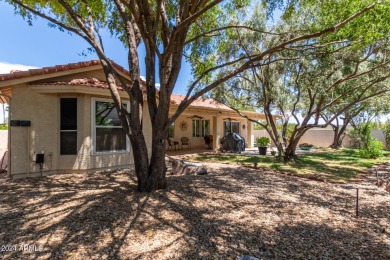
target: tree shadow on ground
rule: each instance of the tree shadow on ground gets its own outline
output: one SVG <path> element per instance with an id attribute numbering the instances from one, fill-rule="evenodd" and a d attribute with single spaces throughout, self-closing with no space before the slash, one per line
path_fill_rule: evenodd
<path id="1" fill-rule="evenodd" d="M 1 252 L 2 256 L 9 258 L 32 258 L 57 259 L 61 258 L 138 259 L 164 259 L 235 258 L 241 255 L 252 255 L 264 258 L 353 258 L 358 254 L 364 258 L 374 258 L 381 249 L 381 257 L 390 255 L 386 248 L 389 246 L 380 234 L 367 232 L 367 228 L 361 226 L 351 218 L 350 214 L 341 210 L 338 204 L 323 204 L 326 200 L 331 198 L 337 201 L 338 194 L 327 194 L 327 191 L 319 190 L 317 194 L 306 194 L 307 189 L 316 188 L 311 184 L 297 178 L 238 168 L 226 167 L 219 169 L 210 169 L 210 174 L 205 176 L 168 176 L 169 189 L 149 194 L 137 193 L 133 174 L 123 173 L 84 175 L 66 175 L 16 181 L 1 186 L 0 197 L 0 245 L 11 245 L 31 244 L 43 246 L 43 252 Z M 327 223 L 329 216 L 308 222 L 299 211 L 309 204 L 313 209 L 308 213 L 314 216 L 317 210 L 327 208 L 344 221 L 352 221 L 358 229 L 344 228 L 342 224 Z"/>

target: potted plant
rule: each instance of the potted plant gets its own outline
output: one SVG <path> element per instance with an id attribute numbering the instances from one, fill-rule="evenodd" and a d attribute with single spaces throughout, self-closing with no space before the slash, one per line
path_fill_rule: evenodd
<path id="1" fill-rule="evenodd" d="M 313 148 L 313 145 L 308 143 L 301 143 L 303 144 L 299 144 L 300 149 L 303 150 L 309 150 Z"/>
<path id="2" fill-rule="evenodd" d="M 259 154 L 262 155 L 266 155 L 268 144 L 270 143 L 270 139 L 267 137 L 260 137 L 256 139 L 256 143 L 258 147 L 259 151 Z"/>

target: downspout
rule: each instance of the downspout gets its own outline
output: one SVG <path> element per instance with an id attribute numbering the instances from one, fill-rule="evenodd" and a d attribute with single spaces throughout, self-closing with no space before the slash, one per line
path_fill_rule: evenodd
<path id="1" fill-rule="evenodd" d="M 7 158 L 8 164 L 8 171 L 7 176 L 10 177 L 11 177 L 11 128 L 10 124 L 11 106 L 12 99 L 10 96 L 0 93 L 0 96 L 3 96 L 7 98 L 8 100 L 9 109 L 8 112 L 8 146 L 7 144 L 8 152 L 8 160 Z"/>

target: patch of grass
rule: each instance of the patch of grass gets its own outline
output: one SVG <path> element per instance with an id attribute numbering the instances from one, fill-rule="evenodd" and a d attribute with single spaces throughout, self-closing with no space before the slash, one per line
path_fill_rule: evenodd
<path id="1" fill-rule="evenodd" d="M 3 124 L 0 124 L 0 130 L 7 130 L 8 128 L 8 126 Z"/>
<path id="2" fill-rule="evenodd" d="M 349 181 L 356 179 L 358 174 L 364 172 L 375 164 L 382 163 L 386 161 L 390 152 L 384 150 L 384 156 L 377 159 L 366 159 L 359 156 L 358 150 L 343 148 L 345 149 L 335 150 L 325 149 L 302 155 L 300 155 L 299 160 L 286 163 L 278 161 L 272 157 L 264 156 L 252 156 L 236 154 L 208 155 L 197 155 L 192 157 L 191 160 L 201 162 L 219 162 L 223 163 L 253 165 L 256 161 L 259 168 L 263 168 L 271 170 L 275 170 L 297 174 L 306 177 L 314 177 L 325 180 L 342 182 Z"/>

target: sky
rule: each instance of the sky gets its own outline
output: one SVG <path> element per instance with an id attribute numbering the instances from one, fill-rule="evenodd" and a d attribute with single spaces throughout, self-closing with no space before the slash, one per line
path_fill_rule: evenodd
<path id="1" fill-rule="evenodd" d="M 38 18 L 33 21 L 33 26 L 29 26 L 27 22 L 20 15 L 15 15 L 13 7 L 3 2 L 0 2 L 0 29 L 2 37 L 0 43 L 0 73 L 9 73 L 10 70 L 25 70 L 40 67 L 47 67 L 96 59 L 98 57 L 94 54 L 82 55 L 87 52 L 89 45 L 77 35 L 72 35 L 67 32 L 62 32 L 57 29 L 50 28 L 45 20 Z M 127 59 L 127 52 L 122 43 L 113 37 L 107 32 L 103 32 L 102 35 L 104 39 L 104 47 L 108 57 L 128 70 Z M 185 94 L 187 86 L 191 78 L 191 66 L 183 58 L 182 67 L 174 91 L 177 94 Z M 139 55 L 140 61 L 144 60 L 145 51 L 142 45 L 139 49 Z M 141 75 L 145 75 L 145 67 L 143 62 L 140 62 L 141 69 Z M 0 124 L 3 123 L 4 119 L 1 111 L 0 116 Z"/>
<path id="2" fill-rule="evenodd" d="M 36 67 L 44 67 L 97 59 L 96 54 L 89 54 L 83 57 L 82 52 L 86 53 L 89 46 L 83 39 L 76 35 L 72 35 L 66 32 L 62 32 L 57 29 L 50 28 L 45 20 L 38 18 L 33 22 L 33 26 L 29 26 L 27 22 L 20 16 L 14 14 L 13 7 L 0 1 L 0 30 L 3 37 L 0 43 L 0 63 L 13 64 Z M 127 63 L 127 52 L 123 45 L 119 40 L 112 37 L 108 32 L 103 32 L 104 43 L 104 47 L 109 58 L 125 68 L 128 68 Z M 186 88 L 188 83 L 191 78 L 191 68 L 189 64 L 184 61 L 182 67 L 174 92 L 180 94 L 185 94 Z M 140 61 L 144 61 L 144 50 L 141 46 L 139 50 Z M 145 75 L 145 67 L 143 62 L 140 62 L 141 67 L 141 75 Z M 5 65 L 0 65 L 1 73 L 3 73 Z"/>

